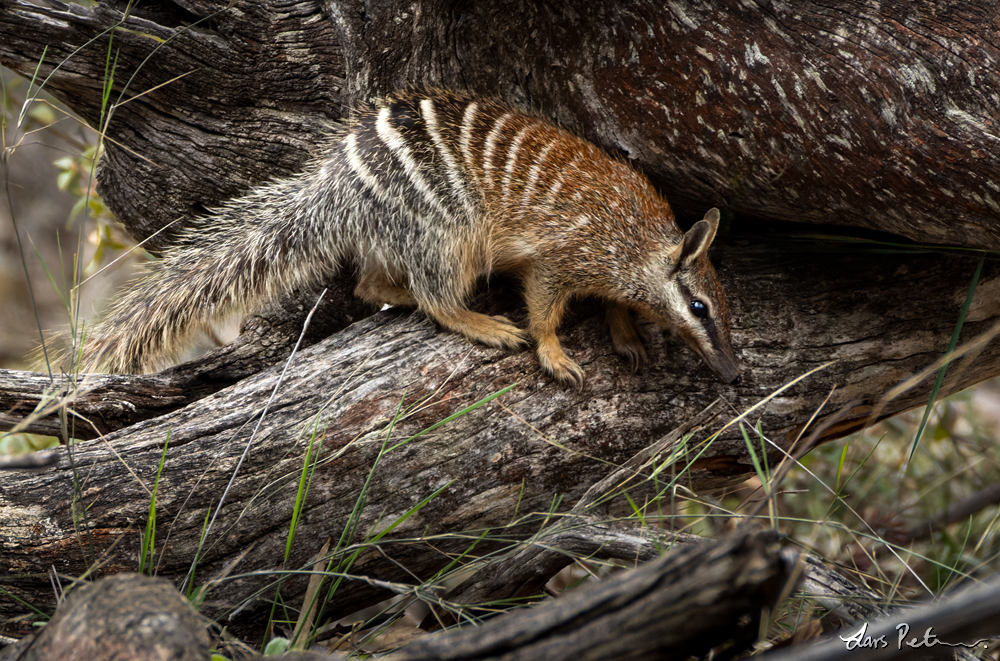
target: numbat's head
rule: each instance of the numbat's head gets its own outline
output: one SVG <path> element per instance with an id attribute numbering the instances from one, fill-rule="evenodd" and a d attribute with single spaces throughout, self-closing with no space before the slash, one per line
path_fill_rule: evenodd
<path id="1" fill-rule="evenodd" d="M 725 296 L 707 253 L 717 231 L 720 217 L 718 209 L 713 208 L 685 234 L 679 244 L 664 249 L 653 257 L 649 266 L 654 272 L 653 282 L 664 282 L 662 289 L 653 292 L 650 315 L 661 324 L 672 329 L 703 357 L 712 370 L 726 383 L 739 383 L 740 371 L 731 344 L 729 311 Z"/>

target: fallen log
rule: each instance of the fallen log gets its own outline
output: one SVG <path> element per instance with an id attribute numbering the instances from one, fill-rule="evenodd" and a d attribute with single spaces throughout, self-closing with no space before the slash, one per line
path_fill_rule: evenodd
<path id="1" fill-rule="evenodd" d="M 608 346 L 597 310 L 581 305 L 565 332 L 567 350 L 589 371 L 583 391 L 559 389 L 540 373 L 534 355 L 481 348 L 436 330 L 419 314 L 384 311 L 298 353 L 280 385 L 281 364 L 180 409 L 76 446 L 60 467 L 13 475 L 0 482 L 1 585 L 42 608 L 52 600 L 46 572 L 51 565 L 67 575 L 81 575 L 102 553 L 115 548 L 108 569 L 133 570 L 164 443 L 169 439 L 157 500 L 158 531 L 169 531 L 169 541 L 157 552 L 159 573 L 180 582 L 197 556 L 201 575 L 212 577 L 238 557 L 247 573 L 269 567 L 283 556 L 307 444 L 315 438 L 318 458 L 288 566 L 304 567 L 327 538 L 340 539 L 362 492 L 366 504 L 346 545 L 363 543 L 390 522 L 405 520 L 389 537 L 402 540 L 434 534 L 449 537 L 441 546 L 400 541 L 388 556 L 373 549 L 359 557 L 351 572 L 402 582 L 431 575 L 450 561 L 443 549 L 458 551 L 488 528 L 498 540 L 535 534 L 555 498 L 568 510 L 592 484 L 721 397 L 715 416 L 675 457 L 673 471 L 687 488 L 716 488 L 741 481 L 754 471 L 745 441 L 735 425 L 706 447 L 704 442 L 742 412 L 771 439 L 771 466 L 811 443 L 829 440 L 926 401 L 936 370 L 890 401 L 882 395 L 942 356 L 955 322 L 940 306 L 961 307 L 975 262 L 958 254 L 807 253 L 798 242 L 779 254 L 775 241 L 765 249 L 744 243 L 720 255 L 733 301 L 738 351 L 746 369 L 742 385 L 722 386 L 680 341 L 648 328 L 650 365 L 634 374 Z M 1000 274 L 988 263 L 959 345 L 991 332 L 999 309 L 992 293 Z M 997 342 L 978 343 L 974 352 L 947 372 L 943 395 L 995 374 Z M 234 610 L 270 583 L 265 577 L 225 581 L 212 594 Z M 342 614 L 385 597 L 385 588 L 358 581 L 342 587 Z M 396 445 L 512 385 L 506 394 L 384 455 L 383 442 Z M 198 550 L 207 511 L 218 519 L 202 554 Z M 788 383 L 833 359 L 829 365 L 753 409 Z M 221 508 L 219 500 L 249 442 L 249 451 Z M 250 443 L 264 406 L 277 387 L 277 395 Z M 0 602 L 5 616 L 20 612 L 13 602 Z M 413 507 L 434 496 L 415 516 L 406 517 Z M 293 582 L 284 587 L 292 595 L 305 587 Z M 617 515 L 631 509 L 619 498 Z M 511 298 L 493 290 L 502 306 Z M 817 274 L 838 272 L 836 281 Z"/>
<path id="2" fill-rule="evenodd" d="M 28 636 L 0 651 L 0 661 L 69 661 L 75 659 L 112 659 L 154 661 L 206 661 L 211 640 L 204 621 L 168 581 L 127 573 L 105 578 L 95 582 L 68 586 L 69 593 L 42 630 Z"/>
<path id="3" fill-rule="evenodd" d="M 790 592 L 797 577 L 795 553 L 780 550 L 776 534 L 766 531 L 755 534 L 739 533 L 721 542 L 707 541 L 674 549 L 659 559 L 527 609 L 494 618 L 482 625 L 425 637 L 386 657 L 394 661 L 519 659 L 579 659 L 587 661 L 618 659 L 684 659 L 720 648 L 729 655 L 740 652 L 757 641 L 762 613 L 770 613 Z M 205 624 L 167 582 L 134 574 L 121 574 L 75 588 L 43 630 L 0 652 L 0 661 L 66 661 L 83 658 L 110 658 L 189 661 L 208 659 L 209 639 Z M 324 655 L 299 653 L 298 658 L 329 658 Z"/>

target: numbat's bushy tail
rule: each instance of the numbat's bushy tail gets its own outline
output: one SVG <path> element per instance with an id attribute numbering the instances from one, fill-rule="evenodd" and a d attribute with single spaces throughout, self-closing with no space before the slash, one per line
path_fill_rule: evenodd
<path id="1" fill-rule="evenodd" d="M 730 342 L 727 303 L 706 253 L 718 226 L 719 212 L 713 209 L 686 234 L 678 230 L 671 209 L 636 170 L 545 120 L 492 102 L 443 93 L 402 96 L 361 112 L 334 131 L 302 174 L 258 188 L 195 221 L 165 253 L 122 295 L 88 337 L 84 354 L 112 372 L 142 372 L 159 366 L 176 355 L 190 333 L 231 312 L 256 309 L 296 287 L 316 287 L 343 265 L 357 265 L 359 277 L 356 293 L 370 302 L 417 306 L 440 325 L 490 347 L 519 348 L 534 338 L 542 367 L 562 382 L 582 384 L 584 371 L 564 353 L 555 334 L 570 296 L 595 293 L 609 301 L 608 319 L 614 348 L 637 364 L 646 354 L 630 316 L 630 308 L 679 333 L 725 382 L 737 380 L 739 372 Z M 513 272 L 523 283 L 528 310 L 528 332 L 505 319 L 471 312 L 464 304 L 478 276 L 499 270 Z"/>

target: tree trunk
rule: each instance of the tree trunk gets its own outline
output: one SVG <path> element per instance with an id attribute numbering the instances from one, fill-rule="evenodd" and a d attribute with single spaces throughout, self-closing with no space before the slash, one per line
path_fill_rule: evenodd
<path id="1" fill-rule="evenodd" d="M 333 0 L 327 2 L 254 0 L 229 9 L 223 0 L 188 0 L 167 4 L 154 15 L 140 2 L 126 19 L 107 5 L 45 9 L 21 0 L 1 0 L 0 5 L 0 63 L 30 77 L 47 49 L 40 73 L 48 88 L 95 126 L 102 124 L 102 93 L 109 46 L 117 56 L 105 158 L 100 175 L 103 196 L 125 225 L 140 238 L 268 179 L 295 171 L 329 119 L 341 116 L 351 104 L 406 87 L 460 88 L 532 107 L 630 160 L 651 175 L 682 215 L 697 215 L 714 205 L 727 207 L 738 216 L 862 227 L 904 235 L 920 242 L 999 248 L 1000 112 L 992 90 L 1000 88 L 1000 51 L 993 37 L 1000 23 L 991 0 L 858 3 L 715 2 L 707 3 L 634 0 L 624 3 L 500 1 L 487 3 Z M 150 242 L 155 248 L 170 239 L 166 232 Z"/>
<path id="2" fill-rule="evenodd" d="M 51 606 L 48 567 L 78 576 L 109 550 L 104 570 L 133 569 L 163 446 L 170 439 L 156 499 L 159 530 L 170 534 L 156 553 L 160 575 L 180 580 L 195 557 L 208 509 L 217 517 L 198 567 L 198 577 L 215 576 L 237 557 L 239 573 L 272 568 L 282 559 L 306 444 L 316 437 L 320 454 L 288 567 L 303 567 L 327 538 L 339 539 L 361 492 L 366 498 L 350 542 L 359 543 L 397 521 L 390 539 L 443 535 L 433 545 L 401 542 L 362 554 L 350 571 L 395 582 L 430 576 L 488 528 L 494 540 L 536 531 L 557 496 L 569 507 L 601 476 L 720 398 L 715 415 L 673 466 L 687 485 L 708 489 L 733 484 L 753 471 L 743 436 L 731 425 L 706 451 L 696 445 L 743 411 L 774 443 L 771 460 L 927 402 L 932 372 L 886 399 L 886 393 L 943 356 L 977 262 L 967 254 L 901 251 L 767 235 L 750 217 L 843 224 L 892 232 L 922 241 L 991 249 L 1000 245 L 996 104 L 985 90 L 998 87 L 992 3 L 880 3 L 879 8 L 730 3 L 468 3 L 240 2 L 179 2 L 144 18 L 142 2 L 127 19 L 107 5 L 41 8 L 19 0 L 0 0 L 0 63 L 29 76 L 48 47 L 39 73 L 49 89 L 107 135 L 99 178 L 104 198 L 133 234 L 141 239 L 265 180 L 295 171 L 328 124 L 354 103 L 403 86 L 459 87 L 537 109 L 634 163 L 651 175 L 683 216 L 721 203 L 734 215 L 733 234 L 718 238 L 717 262 L 733 309 L 734 342 L 746 372 L 741 386 L 720 386 L 692 352 L 648 325 L 650 364 L 633 375 L 612 352 L 593 306 L 580 305 L 563 328 L 567 350 L 588 369 L 587 385 L 579 392 L 556 387 L 539 373 L 534 355 L 483 349 L 435 329 L 420 315 L 386 311 L 357 323 L 297 354 L 279 388 L 280 365 L 250 376 L 289 352 L 299 326 L 275 331 L 276 351 L 234 366 L 188 367 L 148 377 L 88 377 L 70 398 L 89 421 L 75 424 L 107 436 L 75 447 L 70 464 L 0 482 L 0 565 L 6 589 L 38 607 Z M 1000 318 L 1000 271 L 988 261 L 960 339 L 970 357 L 949 372 L 943 395 L 1000 373 L 1000 355 L 990 339 Z M 46 378 L 6 373 L 7 425 L 17 423 L 50 385 Z M 250 602 L 272 577 L 243 576 L 216 585 L 211 597 L 231 607 Z M 337 607 L 344 613 L 384 596 L 384 586 L 358 581 L 342 586 Z M 382 451 L 510 385 L 511 392 L 381 457 Z M 102 84 L 111 36 L 116 65 L 109 121 L 102 122 Z M 218 503 L 269 396 L 277 391 L 224 504 Z M 518 317 L 516 296 L 493 288 L 481 307 Z M 29 423 L 52 433 L 65 427 L 50 417 Z M 807 377 L 756 409 L 761 400 L 814 369 Z M 3 616 L 21 612 L 17 603 L 0 601 Z M 169 244 L 170 229 L 150 242 L 153 249 Z M 408 512 L 440 490 L 416 515 Z"/>

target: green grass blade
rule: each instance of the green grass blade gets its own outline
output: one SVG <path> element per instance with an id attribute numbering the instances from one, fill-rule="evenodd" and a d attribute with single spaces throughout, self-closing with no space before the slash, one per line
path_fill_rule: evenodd
<path id="1" fill-rule="evenodd" d="M 750 439 L 745 426 L 741 423 L 740 430 L 743 437 L 756 474 L 760 480 L 765 494 L 770 498 L 769 486 L 765 469 L 759 458 L 753 443 Z"/>
<path id="2" fill-rule="evenodd" d="M 842 475 L 845 462 L 850 444 L 848 441 L 844 445 L 840 455 L 836 475 L 836 486 L 835 491 L 838 492 L 840 491 Z"/>
<path id="3" fill-rule="evenodd" d="M 25 99 L 18 117 L 17 126 L 23 125 L 29 108 L 37 97 L 38 91 L 34 95 L 26 94 Z M 29 85 L 29 91 L 37 85 L 37 79 L 47 53 L 47 44 L 43 50 L 32 76 Z"/>
<path id="4" fill-rule="evenodd" d="M 51 617 L 49 614 L 34 606 L 28 602 L 0 586 L 0 595 L 6 597 L 30 610 L 38 616 L 47 620 Z M 8 578 L 16 578 L 15 576 L 11 576 Z"/>
<path id="5" fill-rule="evenodd" d="M 946 354 L 951 354 L 955 349 L 959 337 L 973 299 L 984 265 L 986 254 L 983 253 L 978 263 L 974 274 L 969 286 L 968 292 L 955 327 Z M 931 412 L 949 365 L 945 363 L 940 369 L 931 392 L 930 397 L 917 430 L 907 461 L 908 466 L 924 432 Z"/>
<path id="6" fill-rule="evenodd" d="M 206 586 L 195 589 L 195 579 L 198 561 L 198 556 L 195 554 L 190 571 L 190 580 L 185 595 L 196 611 L 205 598 Z M 210 504 L 206 509 L 205 517 L 203 521 L 203 526 L 200 535 L 199 542 L 199 546 L 202 544 L 206 536 L 213 509 Z"/>
<path id="7" fill-rule="evenodd" d="M 457 412 L 423 430 L 415 434 L 399 444 L 390 448 L 389 451 L 393 450 L 414 440 L 454 420 L 459 418 L 509 392 L 519 384 L 515 382 L 499 391 L 488 396 Z"/>
<path id="8" fill-rule="evenodd" d="M 155 478 L 149 505 L 146 528 L 144 532 L 138 570 L 138 574 L 146 574 L 148 569 L 149 575 L 153 575 L 153 564 L 155 549 L 156 517 L 157 506 L 156 501 L 159 483 L 169 443 L 170 435 L 168 431 Z M 148 557 L 148 565 L 145 563 Z"/>
<path id="9" fill-rule="evenodd" d="M 295 537 L 297 526 L 309 488 L 315 464 L 312 460 L 313 449 L 317 437 L 314 424 L 314 431 L 307 446 L 294 506 L 289 527 L 289 534 L 286 544 L 284 562 L 287 562 L 290 556 Z"/>
<path id="10" fill-rule="evenodd" d="M 396 528 L 431 502 L 444 491 L 452 486 L 454 480 L 447 483 L 422 500 L 413 507 L 398 518 L 384 530 L 373 537 L 368 541 L 376 542 Z"/>

